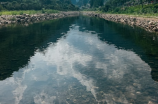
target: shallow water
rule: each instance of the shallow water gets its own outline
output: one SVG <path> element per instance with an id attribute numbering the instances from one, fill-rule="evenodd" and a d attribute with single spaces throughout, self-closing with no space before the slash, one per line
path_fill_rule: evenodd
<path id="1" fill-rule="evenodd" d="M 82 17 L 70 17 L 72 18 L 67 18 L 37 23 L 27 26 L 11 26 L 0 29 L 0 87 L 0 104 L 139 104 L 158 103 L 158 46 L 158 37 L 154 34 L 149 33 L 139 28 L 115 23 L 96 18 Z"/>

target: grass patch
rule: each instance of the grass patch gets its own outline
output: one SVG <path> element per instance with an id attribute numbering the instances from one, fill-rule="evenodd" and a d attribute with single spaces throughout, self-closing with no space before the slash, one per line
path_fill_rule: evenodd
<path id="1" fill-rule="evenodd" d="M 41 9 L 43 10 L 21 10 L 7 11 L 0 11 L 0 15 L 16 15 L 29 14 L 36 14 L 49 13 L 59 13 L 59 11 L 58 10 L 44 9 L 45 10 Z"/>
<path id="2" fill-rule="evenodd" d="M 158 18 L 158 14 L 157 13 L 153 14 L 149 14 L 148 12 L 148 14 L 144 14 L 132 13 L 119 13 L 115 12 L 117 13 L 113 12 L 105 12 L 99 11 L 95 11 L 96 13 L 105 14 L 113 14 L 126 15 L 137 17 L 141 17 L 150 18 Z"/>

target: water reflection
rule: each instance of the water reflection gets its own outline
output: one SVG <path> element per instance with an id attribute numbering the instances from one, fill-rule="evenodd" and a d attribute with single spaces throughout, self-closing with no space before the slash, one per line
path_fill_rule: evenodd
<path id="1" fill-rule="evenodd" d="M 0 82 L 0 103 L 9 104 L 14 102 L 16 104 L 29 104 L 33 103 L 38 104 L 94 104 L 100 103 L 99 104 L 105 103 L 110 104 L 116 104 L 123 103 L 127 104 L 131 103 L 136 104 L 146 104 L 152 102 L 158 102 L 158 84 L 151 79 L 150 74 L 151 69 L 149 65 L 142 60 L 135 52 L 128 50 L 123 49 L 119 49 L 114 45 L 104 41 L 101 41 L 97 33 L 93 31 L 89 31 L 85 30 L 80 31 L 80 27 L 77 25 L 72 25 L 67 33 L 59 39 L 58 39 L 56 43 L 50 43 L 48 47 L 44 51 L 36 50 L 35 54 L 30 59 L 28 65 L 22 68 L 18 72 L 14 72 L 13 77 L 8 78 L 5 80 Z"/>
<path id="2" fill-rule="evenodd" d="M 47 21 L 40 23 L 33 24 L 26 27 L 27 26 L 20 26 L 22 25 L 16 26 L 13 25 L 13 26 L 2 28 L 0 30 L 0 80 L 3 80 L 9 77 L 11 77 L 13 72 L 19 70 L 19 68 L 23 67 L 28 64 L 30 57 L 34 55 L 34 51 L 38 49 L 41 51 L 42 51 L 49 45 L 46 43 L 52 42 L 56 42 L 63 34 L 60 33 L 62 32 L 66 32 L 69 30 L 69 26 L 75 21 L 77 17 L 72 17 L 74 18 L 69 18 L 59 19 L 51 21 Z M 63 23 L 64 21 L 64 25 Z"/>
<path id="3" fill-rule="evenodd" d="M 130 26 L 126 25 L 124 25 L 112 22 L 106 21 L 102 19 L 97 18 L 87 18 L 81 17 L 81 18 L 77 23 L 82 27 L 86 27 L 87 30 L 95 31 L 98 33 L 102 33 L 100 34 L 99 34 L 100 40 L 106 41 L 109 44 L 113 44 L 119 49 L 130 50 L 134 52 L 144 61 L 152 68 L 151 75 L 152 79 L 156 81 L 158 81 L 158 46 L 157 48 L 158 42 L 158 35 L 144 31 L 143 29 L 136 27 L 131 28 Z M 81 31 L 84 29 L 80 28 Z"/>

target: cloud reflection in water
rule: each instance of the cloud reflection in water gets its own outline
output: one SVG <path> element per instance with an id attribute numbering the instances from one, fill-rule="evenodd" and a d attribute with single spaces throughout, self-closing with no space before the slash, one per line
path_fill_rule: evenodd
<path id="1" fill-rule="evenodd" d="M 117 49 L 114 45 L 110 45 L 105 42 L 100 40 L 97 34 L 92 34 L 89 32 L 79 31 L 79 27 L 73 25 L 70 30 L 65 36 L 60 39 L 55 43 L 50 44 L 48 48 L 42 53 L 42 52 L 37 51 L 33 57 L 31 57 L 29 65 L 25 67 L 14 73 L 13 77 L 7 79 L 1 82 L 0 83 L 1 88 L 0 89 L 0 102 L 5 104 L 4 102 L 8 103 L 13 102 L 16 104 L 28 104 L 32 103 L 41 104 L 49 104 L 66 102 L 67 104 L 72 102 L 82 104 L 103 102 L 107 102 L 108 104 L 123 103 L 136 103 L 134 102 L 148 103 L 156 95 L 149 94 L 149 92 L 154 92 L 154 90 L 147 88 L 156 88 L 158 84 L 152 81 L 150 74 L 150 67 L 143 61 L 134 52 L 121 49 Z"/>

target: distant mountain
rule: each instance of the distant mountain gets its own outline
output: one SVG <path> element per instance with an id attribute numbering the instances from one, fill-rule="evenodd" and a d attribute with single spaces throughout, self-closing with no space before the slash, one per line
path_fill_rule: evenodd
<path id="1" fill-rule="evenodd" d="M 90 0 L 90 6 L 93 7 L 97 7 L 105 5 L 104 4 L 104 0 Z"/>
<path id="2" fill-rule="evenodd" d="M 91 0 L 71 0 L 72 4 L 80 6 L 84 6 Z"/>
<path id="3" fill-rule="evenodd" d="M 78 0 L 77 5 L 82 6 L 86 6 L 87 4 L 90 0 Z"/>
<path id="4" fill-rule="evenodd" d="M 75 4 L 79 1 L 77 0 L 71 0 L 71 3 L 75 5 L 77 5 Z"/>
<path id="5" fill-rule="evenodd" d="M 106 1 L 108 0 L 71 0 L 71 2 L 75 5 L 77 5 L 81 7 L 82 6 L 86 6 L 88 3 L 90 6 L 91 7 L 96 7 L 103 6 L 105 2 Z"/>

